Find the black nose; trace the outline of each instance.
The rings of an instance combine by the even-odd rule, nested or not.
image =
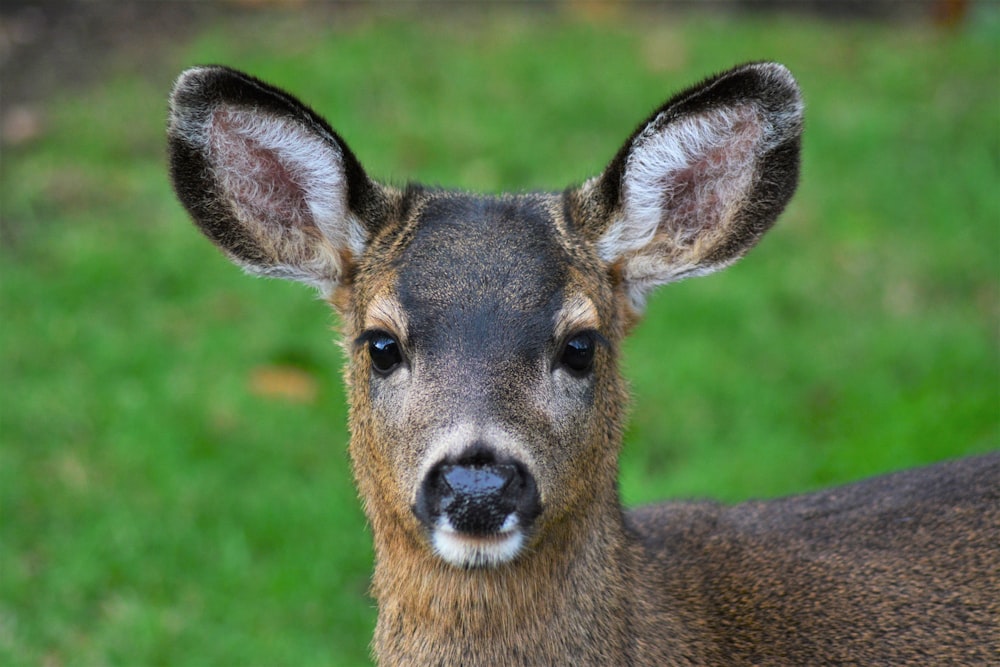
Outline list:
[[[441,461],[428,472],[419,490],[414,512],[428,527],[436,527],[442,515],[454,530],[472,535],[483,536],[498,533],[513,514],[522,529],[527,527],[540,511],[537,489],[533,477],[522,463],[511,460],[501,461],[489,448],[473,447],[455,459]]]

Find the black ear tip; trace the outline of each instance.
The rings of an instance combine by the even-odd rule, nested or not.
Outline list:
[[[759,62],[746,65],[744,69],[752,73],[757,81],[757,87],[765,93],[765,97],[775,106],[779,106],[796,115],[801,115],[803,111],[803,101],[800,87],[793,74],[785,65],[775,62]]]
[[[194,114],[205,107],[206,93],[214,87],[213,82],[218,76],[218,68],[210,67],[193,67],[182,72],[175,82],[169,97],[169,103],[171,126],[185,125],[187,117]]]
[[[251,77],[223,65],[199,65],[185,70],[178,76],[170,95],[170,107],[175,110],[196,106],[204,106],[206,101],[232,96],[234,91],[239,91],[246,83],[254,81]]]
[[[746,67],[756,72],[761,76],[777,84],[783,84],[791,88],[798,88],[796,80],[789,69],[783,64],[776,62],[757,62],[751,63]]]
[[[210,66],[197,66],[186,69],[182,72],[175,81],[172,91],[171,98],[176,98],[197,90],[203,89],[217,73],[219,68]]]

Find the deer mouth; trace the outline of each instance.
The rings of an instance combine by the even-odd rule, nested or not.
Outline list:
[[[456,529],[451,523],[447,516],[440,516],[432,534],[432,543],[436,554],[444,560],[454,565],[467,568],[484,567],[492,567],[511,560],[516,557],[521,550],[524,542],[524,533],[519,525],[516,514],[511,514],[500,531],[487,534],[470,533]]]

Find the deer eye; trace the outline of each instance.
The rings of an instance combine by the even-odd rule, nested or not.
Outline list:
[[[403,361],[401,348],[396,338],[384,331],[372,331],[367,336],[367,349],[374,371],[382,375],[387,375],[394,371]]]
[[[592,368],[596,344],[595,335],[591,332],[582,332],[571,337],[565,341],[558,363],[577,375],[587,374]]]

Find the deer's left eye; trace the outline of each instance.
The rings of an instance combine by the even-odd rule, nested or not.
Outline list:
[[[567,339],[560,354],[559,364],[577,375],[584,375],[592,369],[596,346],[595,335],[591,332],[582,332]]]

